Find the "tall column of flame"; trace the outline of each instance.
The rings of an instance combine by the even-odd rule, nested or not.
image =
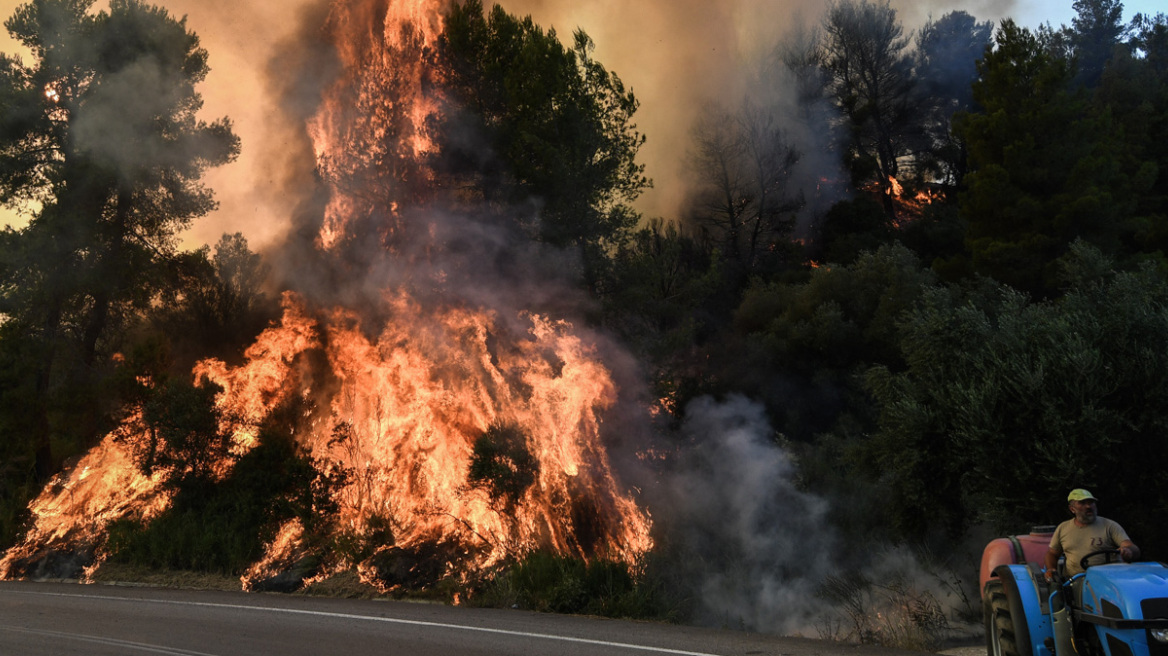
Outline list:
[[[336,50],[341,72],[325,93],[317,114],[309,121],[308,130],[314,143],[320,172],[332,188],[318,243],[325,249],[333,247],[353,220],[373,211],[395,215],[399,206],[418,203],[432,178],[421,160],[437,148],[427,123],[439,106],[441,70],[434,62],[446,0],[339,0],[333,3],[326,30]],[[392,233],[395,226],[387,220],[381,230]]]
[[[318,460],[338,463],[351,473],[334,498],[339,510],[335,530],[360,534],[375,520],[391,527],[396,548],[431,544],[459,545],[466,560],[449,568],[473,572],[539,547],[587,557],[602,555],[632,562],[651,547],[649,516],[617,484],[599,436],[603,412],[615,402],[617,389],[595,351],[566,322],[513,309],[483,307],[458,296],[429,293],[424,303],[403,283],[384,289],[374,308],[320,307],[291,292],[285,295],[283,320],[261,334],[238,368],[211,359],[196,366],[195,377],[212,380],[224,389],[216,401],[231,422],[237,456],[255,445],[255,428],[278,404],[294,395],[314,400],[316,410],[295,437]],[[427,126],[439,104],[441,72],[432,69],[443,0],[336,0],[328,26],[343,70],[307,127],[316,145],[317,165],[331,194],[315,247],[343,261],[345,243],[371,241],[392,252],[395,233],[408,229],[434,237],[425,226],[406,226],[400,208],[411,207],[410,217],[423,215],[433,178],[424,161],[440,148]],[[148,520],[165,509],[169,499],[157,482],[136,472],[127,453],[136,422],[131,422],[45,490],[33,505],[35,528],[0,563],[0,576],[7,576],[12,562],[29,559],[50,545],[94,544],[109,521],[129,515]],[[496,424],[516,427],[538,464],[537,478],[518,500],[504,504],[467,480],[475,439]],[[245,585],[275,573],[308,550],[301,525],[285,524],[263,558],[244,576]],[[369,577],[376,573],[358,563],[333,562],[335,567],[355,566]],[[442,248],[421,249],[430,258]],[[526,332],[512,328],[519,319]]]
[[[397,547],[410,548],[427,542],[465,545],[466,561],[451,566],[471,572],[540,547],[585,557],[600,554],[632,561],[651,546],[648,517],[617,487],[599,439],[599,413],[614,402],[616,390],[606,369],[567,324],[532,315],[528,334],[504,347],[490,344],[504,333],[491,311],[458,307],[427,309],[400,290],[385,294],[392,318],[373,339],[367,335],[356,312],[334,307],[319,326],[323,348],[336,384],[322,393],[330,408],[298,437],[319,459],[337,462],[352,473],[338,494],[339,530],[361,533],[373,517],[390,522]],[[505,509],[485,491],[467,484],[474,439],[498,422],[520,427],[540,465],[537,481],[513,507]],[[267,554],[247,575],[247,581],[265,578],[302,554],[302,529],[293,523],[286,526]],[[238,416],[251,399],[296,387],[296,380],[272,381],[272,390],[253,387],[253,395],[224,396],[224,404]],[[246,372],[211,364],[202,371],[228,390],[247,388]],[[591,544],[583,544],[574,524],[572,507],[582,500],[593,514]],[[350,427],[345,440],[336,440],[336,426]],[[312,394],[305,386],[291,393]]]

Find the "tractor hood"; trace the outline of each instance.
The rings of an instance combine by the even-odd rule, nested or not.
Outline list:
[[[1141,619],[1168,618],[1164,611],[1168,604],[1168,567],[1160,563],[1116,563],[1091,567],[1086,571],[1082,600],[1082,611],[1112,619]]]

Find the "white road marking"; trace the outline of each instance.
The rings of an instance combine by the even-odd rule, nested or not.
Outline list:
[[[64,640],[71,640],[132,649],[170,656],[217,656],[212,654],[169,647],[96,636],[91,636],[47,630],[41,630],[5,625],[0,625],[0,631],[7,631],[52,637]]]
[[[593,645],[679,656],[720,656],[716,654],[680,650],[608,641],[557,635],[462,625],[438,622],[309,610],[204,602],[196,602],[99,595],[88,595],[64,593],[52,593],[6,590],[4,592],[15,594],[49,596],[116,601],[132,601],[149,603],[268,612],[381,622],[386,623],[452,629]],[[198,652],[186,652],[193,655]]]

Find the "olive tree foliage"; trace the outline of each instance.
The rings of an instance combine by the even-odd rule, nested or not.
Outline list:
[[[913,536],[943,527],[955,536],[972,523],[985,522],[1005,531],[1064,519],[1064,490],[1079,486],[1106,491],[1112,506],[1126,509],[1127,528],[1150,542],[1168,537],[1153,518],[1168,498],[1157,488],[1168,446],[1163,437],[1168,429],[1168,278],[1151,266],[1116,273],[1112,263],[1090,246],[1078,242],[1063,263],[1069,291],[1059,300],[1035,302],[1016,290],[988,281],[972,292],[934,286],[901,325],[901,346],[907,366],[901,372],[881,365],[870,370],[867,383],[879,407],[879,429],[872,442],[872,461],[880,476],[898,528]]]
[[[734,315],[734,328],[747,339],[753,358],[732,362],[714,359],[707,367],[766,403],[778,430],[793,440],[807,441],[865,413],[860,373],[877,363],[899,370],[902,366],[898,347],[898,321],[919,299],[923,290],[937,283],[934,275],[904,246],[894,243],[865,252],[847,266],[824,266],[813,270],[807,282],[772,282],[755,284],[748,289]]]
[[[0,309],[17,328],[12,332],[37,354],[33,410],[40,476],[45,476],[53,466],[49,404],[61,381],[88,388],[71,394],[69,405],[85,408],[81,432],[97,432],[96,408],[85,398],[99,391],[100,372],[130,319],[147,307],[159,290],[162,269],[176,257],[177,233],[215,206],[211,191],[200,182],[205,169],[233,160],[240,147],[227,118],[209,124],[196,117],[203,103],[195,88],[208,74],[207,55],[196,35],[162,9],[133,0],[111,0],[108,9],[93,14],[93,0],[33,0],[19,7],[5,24],[12,36],[33,54],[29,62],[3,54],[0,63],[0,202],[31,212],[27,227],[6,229],[0,242]]]
[[[890,190],[892,181],[899,173],[898,157],[910,154],[919,142],[919,109],[915,104],[913,64],[908,48],[910,42],[888,1],[838,0],[829,7],[822,25],[823,64],[830,77],[831,91],[851,130],[848,157],[855,182],[875,180],[885,192]]]

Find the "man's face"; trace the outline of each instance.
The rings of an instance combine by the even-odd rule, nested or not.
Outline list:
[[[1093,523],[1096,518],[1097,509],[1095,500],[1091,499],[1079,500],[1070,502],[1070,510],[1074,515],[1077,522],[1084,525]]]

